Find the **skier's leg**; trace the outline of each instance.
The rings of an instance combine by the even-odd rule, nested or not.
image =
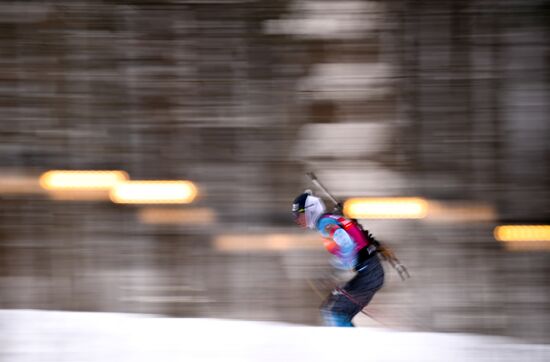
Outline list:
[[[357,306],[347,298],[338,290],[334,290],[328,297],[323,304],[321,308],[321,315],[324,321],[325,325],[329,326],[344,327],[354,327],[351,321],[356,312]]]
[[[342,293],[353,301],[357,306],[361,307],[357,313],[362,309],[370,302],[377,291],[383,286],[384,280],[384,270],[378,258],[374,257],[367,261],[368,264],[351,279],[342,289]]]
[[[369,259],[362,270],[357,273],[344,287],[335,289],[324,302],[321,308],[321,313],[326,325],[333,326],[340,326],[353,327],[352,318],[357,314],[369,303],[377,291],[382,287],[384,280],[384,271],[378,257]]]
[[[353,317],[364,309],[372,299],[377,291],[382,287],[384,280],[384,271],[378,258],[372,258],[365,267],[359,272],[343,287],[337,290],[354,305],[348,307],[348,312],[347,314],[350,318],[350,322]]]

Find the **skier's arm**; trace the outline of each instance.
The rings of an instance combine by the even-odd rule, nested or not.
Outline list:
[[[356,258],[355,243],[348,233],[339,225],[335,219],[327,217],[328,218],[323,218],[319,221],[318,228],[319,232],[326,238],[325,243],[325,247],[330,253],[334,255],[330,263],[336,268],[345,270],[354,269]]]
[[[338,248],[338,251],[333,258],[332,263],[333,266],[339,269],[348,270],[352,269],[355,265],[356,259],[355,244],[352,239],[346,231],[342,228],[338,228],[332,235],[332,239],[336,244]]]

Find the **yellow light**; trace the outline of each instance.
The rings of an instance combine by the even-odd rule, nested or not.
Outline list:
[[[427,201],[421,198],[413,197],[405,197],[403,198],[353,198],[346,201],[344,205],[344,214],[349,217],[360,219],[368,218],[383,219],[417,219],[426,217],[428,205]]]
[[[64,190],[108,190],[115,186],[115,185],[128,179],[127,173],[123,171],[89,171],[85,170],[79,171],[54,170],[41,174],[40,181],[41,187],[49,191]]]
[[[213,224],[216,218],[215,214],[212,209],[204,208],[183,209],[165,208],[155,208],[151,207],[149,208],[145,208],[138,211],[138,217],[141,222],[145,224],[153,224],[176,225],[180,224],[203,225]]]
[[[496,240],[504,242],[527,241],[535,241],[550,242],[550,225],[504,225],[498,226],[494,229],[494,236]]]
[[[111,200],[115,203],[128,204],[177,204],[190,203],[195,199],[197,192],[195,185],[189,181],[128,181],[118,184],[111,190],[110,195]]]
[[[508,250],[518,251],[525,250],[546,250],[550,249],[550,225],[502,225],[495,228],[493,233],[496,240],[503,242]]]

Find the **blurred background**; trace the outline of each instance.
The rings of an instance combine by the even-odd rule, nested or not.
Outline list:
[[[422,198],[422,213],[409,214],[358,215],[363,225],[394,249],[413,277],[404,283],[387,267],[387,283],[367,309],[387,326],[409,330],[476,333],[517,337],[536,343],[550,339],[550,237],[546,227],[498,233],[502,225],[548,225],[550,217],[549,24],[548,0],[331,1],[321,0],[0,1],[0,308],[145,313],[179,317],[198,317],[277,321],[320,326],[319,295],[328,292],[334,280],[321,239],[314,232],[301,230],[291,222],[291,201],[306,188],[313,188],[304,173],[311,170],[339,200],[355,197]],[[113,190],[134,180],[186,181],[181,199],[165,189],[157,199],[140,199],[149,189],[126,193],[122,201]],[[113,184],[94,177],[108,173],[64,173],[53,183],[48,170],[119,171]],[[361,316],[358,325],[373,323]]]

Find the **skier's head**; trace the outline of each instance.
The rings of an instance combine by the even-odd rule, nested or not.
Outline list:
[[[311,190],[307,190],[298,196],[294,201],[292,206],[292,210],[295,222],[299,225],[303,227],[307,227],[313,229],[316,227],[316,223],[319,218],[325,211],[325,206],[323,202],[320,198],[313,196]]]

